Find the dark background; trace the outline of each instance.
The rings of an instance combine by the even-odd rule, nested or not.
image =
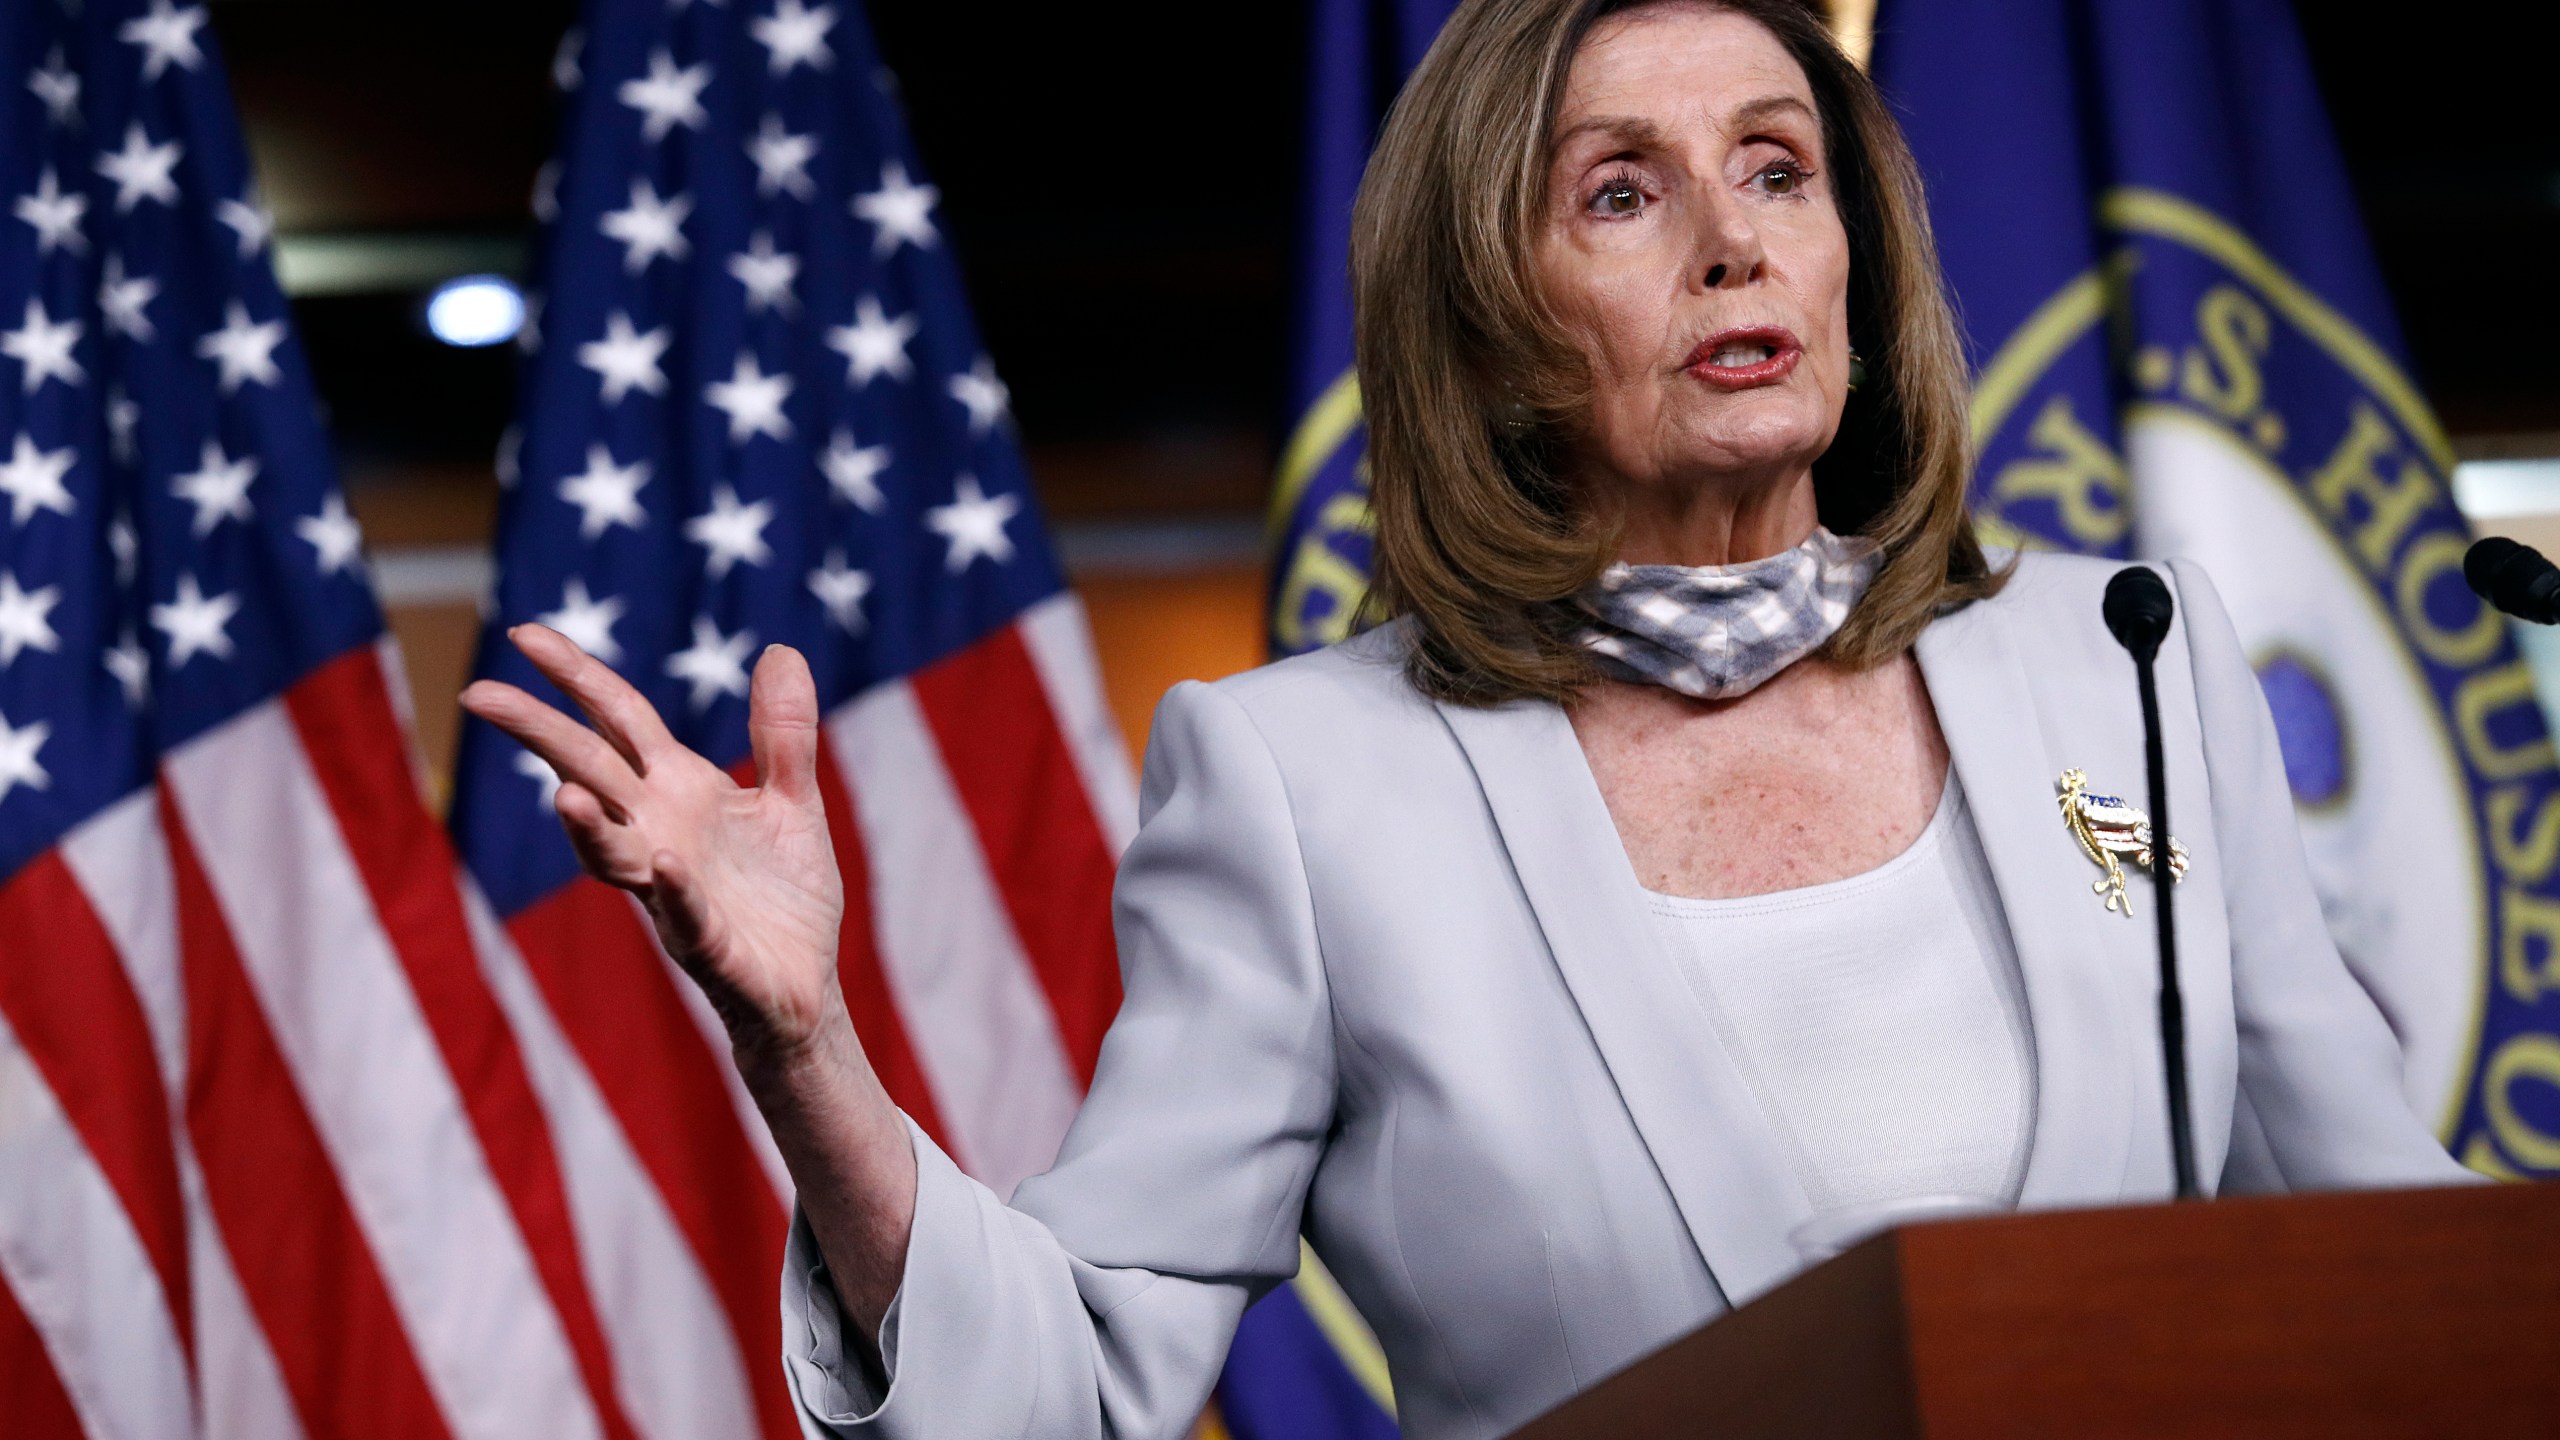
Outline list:
[[[1051,508],[1065,514],[1253,510],[1279,437],[1306,20],[1302,5],[967,6],[906,1],[873,7],[870,21],[903,95],[990,346],[1013,388],[1017,417]],[[2546,48],[2497,15],[2447,6],[2442,23],[2413,23],[2401,9],[2306,3],[2299,13],[2423,387],[2465,449],[2560,448],[2560,148]],[[526,196],[555,136],[551,56],[576,7],[561,0],[216,0],[211,15],[283,234],[427,237],[519,244],[531,233]],[[391,474],[481,475],[513,407],[513,350],[454,351],[423,334],[417,289],[299,297],[296,314],[353,481]]]

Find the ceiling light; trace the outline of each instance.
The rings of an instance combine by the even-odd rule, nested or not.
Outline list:
[[[480,274],[453,278],[438,286],[427,301],[425,315],[427,327],[437,340],[458,347],[483,347],[503,344],[516,336],[525,321],[525,303],[516,284],[498,275]]]

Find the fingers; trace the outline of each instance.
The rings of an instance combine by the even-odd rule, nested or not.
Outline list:
[[[549,764],[562,779],[584,787],[618,815],[627,815],[638,799],[643,785],[630,760],[590,729],[519,688],[503,682],[481,680],[468,687],[460,697],[465,709],[505,732]]]
[[[583,868],[597,879],[627,890],[645,890],[651,881],[648,845],[637,829],[610,816],[594,794],[576,783],[563,782],[554,802],[564,829]]]
[[[817,804],[818,705],[813,677],[804,657],[788,646],[768,645],[758,663],[751,682],[749,733],[760,786],[797,803]]]
[[[682,957],[697,955],[703,950],[706,941],[693,872],[673,850],[660,848],[648,857],[643,867],[653,891],[653,910],[670,954]]]
[[[507,634],[537,669],[574,701],[611,745],[629,759],[634,769],[645,775],[654,760],[681,749],[647,699],[619,675],[560,634],[544,626],[530,623],[513,626]]]

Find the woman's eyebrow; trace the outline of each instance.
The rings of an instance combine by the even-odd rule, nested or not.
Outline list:
[[[1618,142],[1619,148],[1637,150],[1659,150],[1669,147],[1664,132],[1649,119],[1630,116],[1596,116],[1577,121],[1564,128],[1555,138],[1554,149],[1560,152],[1573,141],[1590,134],[1603,134]]]
[[[1640,116],[1600,115],[1577,120],[1559,130],[1552,144],[1557,153],[1586,135],[1602,134],[1617,142],[1618,148],[1633,150],[1663,150],[1671,147],[1664,131],[1654,121]],[[1783,94],[1772,94],[1750,100],[1735,108],[1728,118],[1727,129],[1742,133],[1778,114],[1790,112],[1818,125],[1820,120],[1814,109],[1799,97]]]
[[[1743,132],[1778,113],[1792,111],[1809,121],[1819,124],[1819,118],[1813,108],[1794,95],[1774,94],[1749,101],[1733,110],[1728,122],[1729,129]]]

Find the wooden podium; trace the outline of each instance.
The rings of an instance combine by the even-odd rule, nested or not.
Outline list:
[[[2560,1437],[2560,1186],[2520,1186],[2246,1199],[2132,1209],[2007,1216],[1912,1226],[1876,1237],[1610,1378],[1517,1432],[1512,1440],[1726,1440],[2025,1437],[2321,1437]]]

